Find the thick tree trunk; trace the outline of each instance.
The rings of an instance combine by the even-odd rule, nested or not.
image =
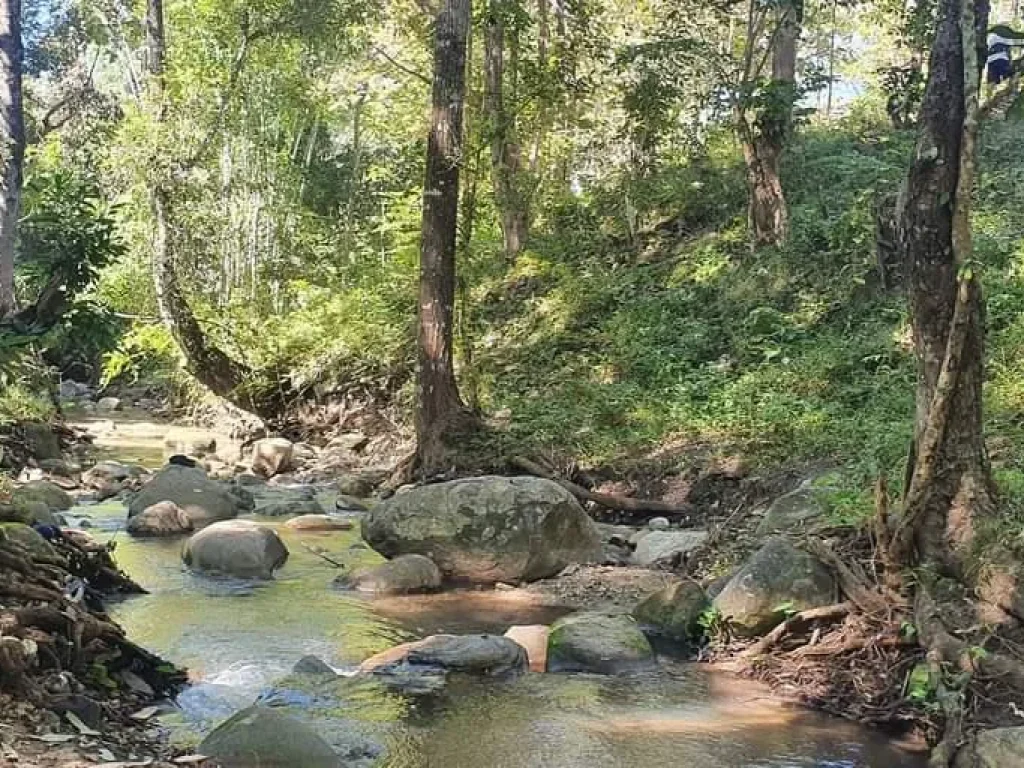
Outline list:
[[[906,560],[929,562],[954,575],[963,574],[963,560],[980,517],[993,513],[993,489],[983,436],[982,401],[984,339],[981,290],[970,271],[970,201],[974,178],[974,133],[976,129],[977,56],[962,46],[961,0],[941,0],[928,80],[919,120],[920,134],[900,204],[900,227],[918,369],[914,465],[905,503],[904,535],[895,554]],[[988,17],[983,0],[976,5],[977,28],[984,30]],[[965,58],[970,67],[965,100]],[[908,552],[912,542],[917,553]]]
[[[23,46],[21,28],[21,0],[0,0],[0,144],[0,184],[4,185],[0,193],[0,320],[16,311],[14,288],[14,266],[20,208],[25,144],[22,91]]]
[[[491,137],[491,157],[492,179],[496,204],[500,217],[506,258],[511,262],[521,252],[528,234],[528,200],[523,188],[521,148],[517,139],[515,122],[508,113],[504,97],[505,61],[505,29],[499,0],[491,0],[485,34],[485,101]]]
[[[232,359],[208,340],[182,290],[174,264],[172,245],[172,197],[163,180],[154,182],[150,191],[150,202],[155,228],[154,232],[151,269],[161,320],[171,332],[185,359],[188,370],[195,378],[214,393],[241,408],[269,420],[275,419],[282,411],[284,396],[280,393],[267,393],[259,391],[252,372],[248,367]],[[149,95],[156,120],[163,121],[166,109],[164,83],[166,64],[166,41],[164,27],[163,0],[148,0],[146,19],[146,61],[149,78]]]
[[[470,20],[470,0],[444,0],[436,19],[432,111],[424,189],[421,250],[418,345],[419,349],[419,399],[417,417],[417,460],[419,472],[429,475],[446,469],[453,440],[467,428],[472,419],[460,397],[455,378],[453,356],[453,323],[456,277],[456,257],[459,192],[459,165],[461,153],[467,38]]]
[[[788,209],[782,186],[780,166],[783,152],[791,130],[798,43],[802,24],[802,0],[789,0],[778,7],[772,54],[771,102],[762,111],[752,127],[742,115],[740,130],[745,162],[749,196],[748,217],[752,240],[754,247],[780,245],[787,239],[789,231]],[[747,45],[755,45],[749,39]]]

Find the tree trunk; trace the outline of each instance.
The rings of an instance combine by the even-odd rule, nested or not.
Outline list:
[[[485,101],[491,136],[491,157],[492,179],[496,204],[500,217],[506,258],[511,262],[521,252],[528,233],[528,201],[523,189],[521,150],[516,134],[515,122],[507,112],[504,97],[505,68],[504,64],[505,32],[500,0],[491,0],[485,33]]]
[[[444,0],[436,18],[431,128],[429,133],[423,204],[420,279],[418,347],[419,351],[419,399],[417,417],[417,464],[421,474],[428,475],[448,469],[449,451],[454,441],[470,424],[472,417],[460,398],[455,377],[453,357],[453,323],[456,277],[456,259],[459,189],[459,164],[461,153],[467,38],[470,19],[470,0]]]
[[[0,320],[16,311],[14,288],[14,265],[21,197],[25,140],[23,116],[22,83],[23,48],[21,28],[21,0],[0,0],[0,141],[2,145],[0,152],[0,182],[4,186],[0,193]]]
[[[983,435],[982,402],[984,339],[981,292],[968,264],[971,256],[969,212],[973,187],[978,77],[977,52],[963,49],[960,0],[941,0],[928,80],[920,114],[920,134],[900,204],[900,228],[918,369],[916,397],[915,449],[905,503],[904,534],[895,554],[906,560],[928,562],[953,575],[963,575],[963,560],[980,517],[994,513],[994,493]],[[975,5],[976,29],[985,30],[988,9],[981,0]]]
[[[772,75],[768,90],[769,98],[752,126],[742,115],[740,130],[744,156],[749,194],[748,216],[752,242],[755,247],[780,245],[787,239],[789,230],[788,209],[781,182],[780,164],[782,155],[792,127],[792,108],[795,101],[795,79],[798,42],[802,24],[802,0],[786,0],[777,10],[776,27],[772,45]],[[755,45],[755,41],[747,40],[747,46]]]
[[[150,203],[155,226],[151,270],[161,320],[170,331],[182,352],[189,372],[201,383],[214,393],[241,408],[271,421],[280,415],[284,398],[283,393],[259,391],[250,369],[227,355],[208,340],[181,288],[174,262],[172,247],[172,197],[163,180],[154,182],[150,191]],[[164,27],[163,0],[148,0],[146,19],[146,60],[149,77],[149,96],[157,122],[163,121],[166,111],[164,82],[166,65],[166,41]]]

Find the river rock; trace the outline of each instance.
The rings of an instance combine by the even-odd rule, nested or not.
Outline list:
[[[121,399],[114,397],[102,397],[96,403],[96,409],[100,412],[112,412],[121,410],[122,404]]]
[[[358,572],[351,577],[341,576],[335,583],[358,591],[382,595],[396,595],[421,593],[434,591],[440,588],[443,576],[437,566],[428,558],[421,555],[412,554],[401,556],[372,568]]]
[[[56,526],[60,526],[64,523],[60,516],[51,509],[46,503],[39,501],[21,501],[14,505],[21,513],[25,522],[30,525],[37,524]]]
[[[341,761],[332,748],[310,728],[300,721],[270,708],[255,706],[240,711],[220,725],[205,738],[197,748],[200,753],[212,759],[222,768],[322,768],[341,768]]]
[[[796,490],[779,497],[772,503],[757,529],[757,533],[761,535],[784,532],[804,527],[815,522],[825,514],[825,508],[816,491],[810,487],[802,487]]]
[[[334,482],[340,494],[360,499],[367,498],[371,496],[379,483],[378,477],[367,474],[346,474],[340,476]]]
[[[666,637],[681,641],[697,640],[701,634],[700,619],[711,604],[701,585],[691,580],[683,580],[670,585],[639,603],[633,612],[634,618],[641,624],[650,627]]]
[[[773,537],[738,571],[715,598],[713,604],[738,635],[749,637],[756,636],[768,631],[785,619],[787,611],[800,611],[835,603],[837,589],[833,576],[827,567],[811,555],[797,548],[783,537]]]
[[[649,667],[653,662],[653,651],[648,641],[634,619],[628,615],[585,612],[569,616],[559,620],[552,625],[548,639],[547,666],[549,672],[592,672],[602,674],[616,674],[636,671]]]
[[[59,557],[55,549],[36,530],[25,524],[13,523],[0,523],[0,540],[9,540],[23,547],[34,555],[48,559],[55,559]]]
[[[359,513],[368,511],[370,508],[359,499],[345,494],[339,494],[335,501],[335,507],[338,511],[342,511],[348,513]]]
[[[423,554],[435,562],[447,579],[480,583],[531,581],[552,576],[571,563],[589,562],[601,559],[601,538],[594,524],[571,494],[552,481],[537,478],[487,476],[419,487],[391,498],[368,512],[362,526],[363,538],[386,558],[406,554]]]
[[[540,673],[545,672],[547,667],[547,650],[550,628],[545,625],[516,625],[507,630],[504,636],[520,645],[526,652],[530,671]]]
[[[673,562],[701,546],[708,539],[708,532],[701,530],[651,530],[638,540],[632,559],[634,564],[642,566],[650,566],[660,562]]]
[[[98,463],[86,471],[81,477],[83,486],[95,489],[110,483],[121,483],[145,474],[145,470],[140,467],[127,465],[112,461],[106,461]]]
[[[268,438],[257,441],[254,445],[251,466],[252,472],[269,479],[274,476],[288,471],[292,465],[294,447],[292,442],[284,438]]]
[[[196,570],[219,573],[244,578],[271,579],[274,571],[284,565],[288,558],[288,550],[274,530],[243,520],[230,520],[212,524],[192,536],[187,542],[182,556],[185,563]]]
[[[294,666],[292,670],[292,675],[297,675],[318,678],[327,678],[332,679],[337,677],[337,673],[328,664],[318,657],[314,655],[308,655],[301,658]]]
[[[128,519],[126,529],[129,534],[140,537],[148,537],[171,536],[191,532],[194,526],[190,516],[176,504],[171,501],[163,501],[152,505],[139,514]]]
[[[352,520],[337,517],[325,514],[309,514],[291,518],[285,523],[285,527],[291,530],[313,532],[344,531],[353,529],[355,524]]]
[[[225,486],[210,480],[202,469],[169,464],[159,471],[129,502],[129,518],[139,514],[149,507],[162,501],[172,501],[184,510],[196,527],[236,517],[242,505]]]
[[[978,731],[974,741],[960,751],[955,762],[955,768],[1024,768],[1024,727],[1009,727]]]
[[[654,517],[649,520],[647,524],[648,528],[653,531],[667,531],[671,526],[670,521],[664,517]]]
[[[297,498],[288,500],[274,501],[257,506],[255,510],[256,514],[269,517],[284,517],[324,515],[325,511],[318,501],[314,498]]]
[[[431,636],[423,640],[400,645],[367,659],[360,666],[360,672],[378,672],[400,666],[442,669],[446,672],[454,672],[491,677],[503,677],[523,674],[528,668],[526,651],[517,643],[507,638],[494,635],[456,635],[442,634]]]
[[[60,441],[53,429],[48,423],[25,423],[22,428],[26,447],[33,457],[39,460],[50,460],[61,459],[62,455]]]
[[[51,481],[45,480],[35,480],[15,489],[12,494],[12,503],[16,505],[20,503],[37,502],[45,503],[52,510],[62,511],[70,509],[73,505],[73,499],[62,489]]]

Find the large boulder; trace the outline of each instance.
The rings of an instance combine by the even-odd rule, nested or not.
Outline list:
[[[601,674],[616,674],[638,671],[653,665],[653,652],[649,642],[631,615],[607,614],[586,612],[572,615],[559,620],[551,627],[548,639],[547,666],[549,672],[593,672]]]
[[[359,591],[381,595],[393,595],[421,593],[434,591],[440,588],[442,580],[441,572],[430,559],[421,555],[403,555],[374,567],[358,572],[351,576],[344,576],[335,581],[338,585]]]
[[[254,445],[251,466],[253,472],[263,477],[269,478],[287,471],[292,467],[294,451],[294,446],[292,442],[284,438],[268,438],[257,441]]]
[[[632,557],[632,562],[637,565],[644,566],[650,566],[660,563],[672,563],[677,561],[704,544],[708,537],[708,532],[701,530],[652,530],[639,539]]]
[[[978,731],[973,743],[963,748],[957,756],[955,764],[956,768],[1024,768],[1024,727],[1009,727]]]
[[[212,524],[192,536],[185,545],[182,557],[187,565],[199,571],[218,573],[243,578],[271,579],[274,571],[285,564],[289,552],[275,531],[246,520],[231,520]]]
[[[129,502],[129,517],[134,517],[155,504],[165,501],[172,502],[186,512],[195,527],[236,517],[240,508],[240,502],[226,487],[208,478],[204,471],[196,467],[188,467],[171,464],[161,469]]]
[[[10,541],[22,547],[34,556],[47,560],[53,560],[59,557],[56,551],[39,532],[25,524],[17,523],[0,523],[0,541]]]
[[[162,501],[149,507],[139,514],[128,519],[126,529],[129,534],[141,537],[155,537],[179,535],[193,531],[193,524],[189,515],[176,504],[170,501]]]
[[[240,711],[220,725],[205,738],[198,747],[200,753],[212,759],[221,768],[323,768],[341,768],[341,761],[332,748],[308,726],[296,719],[270,708],[254,706]]]
[[[825,565],[811,555],[797,548],[783,537],[773,537],[735,574],[715,598],[713,604],[738,635],[749,637],[760,635],[783,621],[788,613],[828,605],[835,602],[837,589],[833,575]]]
[[[12,494],[12,504],[26,504],[32,502],[38,502],[45,503],[52,510],[62,511],[70,509],[73,505],[73,499],[65,491],[55,484],[47,480],[36,480],[15,489]]]
[[[639,603],[633,612],[633,616],[640,624],[650,627],[661,635],[680,641],[689,641],[698,639],[702,633],[700,620],[711,603],[702,587],[692,580],[683,580],[670,585]]]
[[[370,510],[361,527],[366,543],[388,558],[410,553],[428,556],[451,580],[481,583],[531,581],[554,575],[571,563],[589,562],[601,559],[601,539],[596,527],[571,494],[552,481],[536,478],[485,476],[420,487],[394,497]]]
[[[493,635],[453,635],[443,634],[431,636],[423,640],[404,644],[367,659],[360,666],[361,672],[380,672],[398,667],[424,668],[490,677],[503,677],[521,674],[528,669],[527,652],[517,643],[507,638]]]

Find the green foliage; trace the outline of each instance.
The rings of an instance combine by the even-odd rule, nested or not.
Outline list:
[[[127,384],[134,384],[142,380],[152,383],[168,383],[180,367],[180,357],[173,339],[168,331],[161,325],[135,324],[120,340],[117,347],[104,356],[100,380],[101,387],[106,387],[115,382]]]
[[[35,389],[16,382],[6,384],[0,374],[0,426],[5,426],[24,421],[45,421],[53,415],[54,410],[53,405],[45,400],[37,394]]]

